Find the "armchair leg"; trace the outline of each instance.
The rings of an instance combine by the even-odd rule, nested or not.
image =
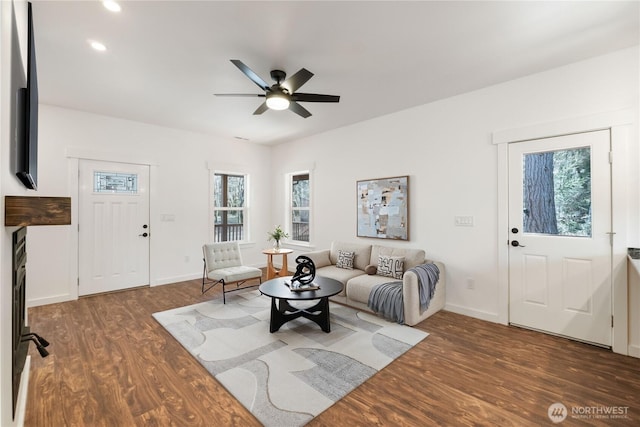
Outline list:
[[[203,295],[205,293],[204,286],[205,288],[206,272],[206,262],[204,258],[203,257],[204,266],[203,271],[202,285],[202,289],[201,290]]]
[[[226,293],[255,287],[259,286],[262,282],[262,277],[257,277],[259,280],[259,285],[248,285],[244,287],[239,287],[242,285],[249,279],[231,283],[236,283],[236,288],[226,291],[226,286],[227,284],[223,278],[219,280],[214,282],[207,282],[206,267],[203,274],[202,285],[202,295],[220,283],[222,286],[223,300],[223,304],[226,304]],[[206,285],[210,285],[207,288]]]
[[[226,304],[226,299],[225,284],[224,280],[221,280],[222,284],[223,301],[223,304]]]
[[[206,292],[214,287],[219,283],[222,283],[223,293],[223,303],[226,304],[225,293],[225,284],[224,279],[219,280],[212,283],[209,287],[205,289],[205,287],[207,283],[207,274],[206,261],[203,257],[204,266],[203,271],[202,285],[201,290],[202,294],[206,293]]]
[[[225,284],[224,279],[219,280],[214,282],[206,282],[206,278],[203,278],[202,289],[202,294],[206,293],[208,291],[214,287],[218,284],[221,283],[223,288],[223,296],[225,292],[224,290]],[[205,290],[205,286],[208,284],[209,285]]]

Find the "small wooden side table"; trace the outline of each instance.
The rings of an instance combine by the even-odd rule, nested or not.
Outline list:
[[[266,249],[261,252],[267,255],[267,281],[277,277],[282,277],[290,275],[288,271],[287,255],[294,251],[290,249],[282,249],[277,250],[273,249]],[[273,261],[273,257],[278,255],[282,255],[282,266],[280,270],[277,270],[274,266]]]

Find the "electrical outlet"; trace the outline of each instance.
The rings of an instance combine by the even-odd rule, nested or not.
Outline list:
[[[188,255],[187,254],[184,258],[185,263],[188,263],[190,260],[190,256]]]

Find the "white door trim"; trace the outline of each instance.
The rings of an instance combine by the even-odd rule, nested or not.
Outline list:
[[[616,233],[614,240],[612,265],[613,269],[612,312],[614,316],[613,343],[613,352],[629,355],[629,337],[626,262],[628,228],[627,215],[629,207],[629,193],[633,188],[628,189],[629,166],[625,159],[629,158],[631,130],[635,120],[634,110],[628,109],[618,111],[599,114],[511,129],[495,131],[492,136],[492,143],[497,145],[498,157],[498,322],[504,324],[509,324],[509,268],[508,229],[509,225],[508,168],[508,143],[604,129],[611,129],[611,141],[613,153],[612,182],[613,229]]]

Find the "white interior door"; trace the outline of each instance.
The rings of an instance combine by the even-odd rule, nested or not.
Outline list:
[[[149,166],[82,160],[79,165],[79,295],[93,294],[140,286],[149,284],[149,193],[148,189],[149,177]]]
[[[608,130],[509,144],[509,200],[510,246],[509,253],[510,323],[607,346],[611,346],[611,292],[612,286],[611,275],[611,188],[610,135]]]

